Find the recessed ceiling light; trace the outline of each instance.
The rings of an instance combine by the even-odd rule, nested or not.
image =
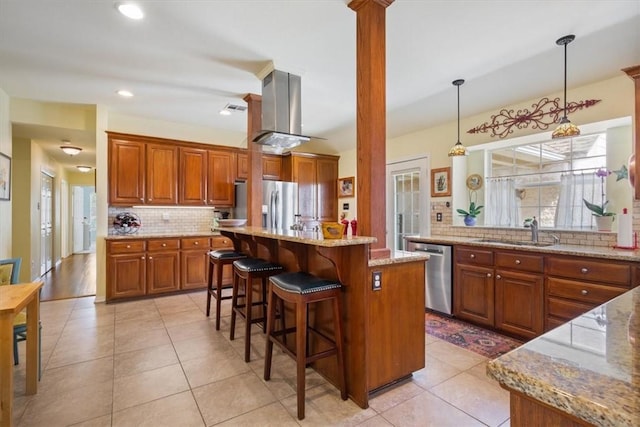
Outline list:
[[[127,90],[119,90],[118,89],[117,94],[123,97],[132,97],[134,96],[133,93]]]
[[[116,6],[119,12],[125,16],[131,19],[138,20],[143,19],[144,15],[140,7],[133,3],[117,3]]]
[[[228,116],[232,114],[231,113],[229,110],[224,109],[219,112],[220,115]]]
[[[80,165],[75,167],[81,172],[85,173],[90,172],[93,168],[90,166],[84,166]]]

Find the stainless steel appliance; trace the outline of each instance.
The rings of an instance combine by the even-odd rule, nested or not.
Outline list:
[[[408,245],[408,250],[413,251],[424,252],[430,255],[430,259],[427,261],[425,282],[426,298],[426,308],[443,313],[443,314],[452,315],[452,246],[417,242],[409,240]]]
[[[262,181],[263,188],[262,189],[263,198],[262,207],[262,226],[269,229],[288,230],[294,224],[295,216],[298,212],[298,183],[278,181]],[[236,183],[236,197],[235,218],[247,218],[247,183]]]

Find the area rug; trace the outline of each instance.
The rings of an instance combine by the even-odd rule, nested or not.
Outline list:
[[[430,312],[425,312],[425,326],[427,334],[492,359],[500,356],[522,345],[521,341],[492,332],[461,321],[443,316]]]

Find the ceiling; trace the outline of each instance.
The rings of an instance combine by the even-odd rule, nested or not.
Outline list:
[[[261,92],[260,72],[270,66],[302,76],[303,134],[323,137],[328,150],[341,151],[355,146],[356,89],[355,70],[356,15],[343,0],[217,0],[203,1],[139,0],[145,14],[143,21],[129,20],[118,13],[112,0],[0,0],[0,87],[11,97],[53,102],[106,106],[110,112],[209,127],[226,132],[226,145],[246,146],[246,111],[224,116],[217,114],[228,103],[244,105],[243,95]],[[562,90],[563,49],[555,44],[556,38],[573,33],[577,39],[568,46],[568,88],[621,75],[620,69],[640,63],[640,0],[536,1],[442,1],[396,0],[386,11],[387,91],[387,137],[392,138],[452,120],[456,118],[456,93],[451,81],[461,77],[467,81],[461,88],[461,113],[464,117]],[[60,140],[66,138],[64,129],[21,125],[14,125],[14,135],[38,140],[52,156],[60,156]],[[134,98],[120,98],[115,91],[126,88],[134,93]],[[78,164],[65,157],[56,157],[63,165]],[[83,142],[91,150],[92,136]]]

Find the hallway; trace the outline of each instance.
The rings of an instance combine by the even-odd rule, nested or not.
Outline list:
[[[41,301],[48,301],[96,295],[96,253],[88,253],[74,254],[64,259],[47,273],[40,278],[44,283],[41,293]]]

